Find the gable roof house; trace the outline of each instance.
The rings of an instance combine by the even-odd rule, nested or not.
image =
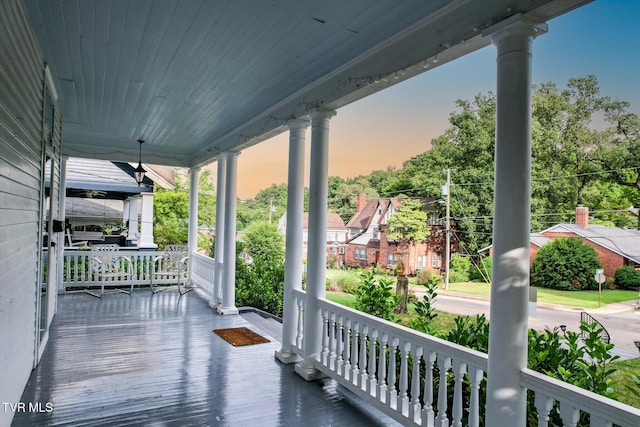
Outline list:
[[[532,261],[534,259],[538,249],[546,242],[541,239],[548,239],[547,242],[559,237],[576,237],[581,239],[585,244],[594,248],[598,255],[606,277],[613,277],[617,269],[623,266],[631,266],[635,268],[640,268],[640,230],[632,229],[623,229],[618,227],[593,224],[589,224],[589,208],[584,206],[577,206],[576,210],[575,223],[563,223],[557,224],[539,233],[539,237],[532,236],[530,248]]]
[[[409,200],[402,198],[377,198],[366,201],[364,194],[359,194],[356,213],[347,224],[348,238],[344,264],[351,266],[369,267],[377,264],[384,269],[394,269],[397,263],[398,242],[391,240],[387,238],[387,228],[389,219],[399,210],[404,200]],[[426,198],[420,198],[429,216],[428,222],[431,227],[431,233],[427,240],[420,242],[414,242],[409,248],[409,259],[404,261],[406,273],[411,275],[415,274],[420,270],[429,268],[438,271],[443,267],[444,251],[444,245],[442,241],[443,222],[437,217],[433,209],[434,200]]]
[[[547,31],[547,22],[586,4],[589,0],[397,1],[352,0],[348,2],[289,1],[118,1],[4,0],[0,2],[0,363],[4,372],[0,377],[0,425],[147,424],[304,424],[372,425],[366,404],[404,425],[527,425],[527,393],[533,393],[539,419],[544,420],[551,406],[560,405],[564,425],[571,425],[580,411],[589,415],[592,425],[640,426],[640,411],[527,369],[526,360],[528,266],[525,260],[530,212],[530,172],[531,75],[534,39]],[[488,354],[476,352],[326,300],[327,202],[331,119],[341,108],[487,46],[496,56],[495,227],[496,260],[509,257],[509,263],[494,262],[490,333]],[[65,166],[72,157],[138,165],[147,164],[189,168],[188,279],[196,291],[183,295],[170,291],[151,296],[153,269],[145,267],[156,253],[122,249],[133,264],[131,277],[106,281],[69,266],[85,266],[86,254],[65,250],[60,224],[65,218]],[[238,159],[243,151],[285,132],[289,138],[287,211],[291,226],[287,228],[282,327],[268,344],[235,348],[210,329],[265,324],[240,316],[235,293]],[[365,262],[388,261],[394,245],[384,236],[386,221],[401,205],[401,199],[378,199],[367,202],[349,224],[351,247],[366,250]],[[216,242],[213,259],[197,253],[199,170],[216,161]],[[290,380],[294,372],[308,382],[327,377],[351,391],[357,400],[330,398],[317,386]],[[307,275],[303,289],[302,221],[306,161],[309,187]],[[131,294],[114,293],[98,299],[84,293],[67,292],[72,278],[79,287],[133,287]],[[141,208],[141,238],[151,229],[152,217],[148,204]],[[37,403],[53,411],[26,411]],[[440,253],[427,247],[415,257]],[[172,363],[148,363],[169,355]],[[308,127],[310,156],[304,156]]]
[[[625,266],[631,266],[635,268],[640,268],[640,230],[632,229],[624,229],[617,227],[589,223],[589,207],[578,205],[575,211],[575,222],[569,223],[559,223],[538,233],[531,233],[529,244],[530,265],[536,257],[538,250],[545,245],[557,238],[564,237],[580,238],[582,242],[596,250],[606,277],[614,277],[616,269]],[[493,256],[493,245],[489,245],[478,252],[489,250],[489,254]]]

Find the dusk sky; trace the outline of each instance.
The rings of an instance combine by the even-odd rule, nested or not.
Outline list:
[[[329,174],[345,178],[369,173],[374,170],[401,166],[402,162],[428,149],[432,139],[442,134],[448,126],[448,120],[456,99],[472,100],[477,93],[496,92],[496,47],[490,46],[472,54],[441,66],[340,109],[330,123]],[[549,32],[533,41],[533,83],[553,81],[563,89],[570,78],[594,74],[599,81],[601,94],[631,103],[631,111],[640,114],[640,24],[640,0],[599,0],[549,22]],[[287,181],[288,133],[283,134],[243,151],[238,158],[238,196],[242,199],[251,198],[260,190]],[[308,186],[310,131],[307,131],[305,181]],[[209,167],[215,178],[215,163]]]

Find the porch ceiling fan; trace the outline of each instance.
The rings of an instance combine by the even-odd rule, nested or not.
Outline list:
[[[107,192],[102,190],[94,190],[88,189],[90,190],[85,190],[85,197],[90,198],[102,197],[106,196]]]

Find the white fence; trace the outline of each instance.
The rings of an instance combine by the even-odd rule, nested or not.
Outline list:
[[[319,301],[323,321],[322,349],[316,362],[316,368],[375,406],[402,423],[426,426],[482,426],[484,398],[482,392],[487,370],[487,355],[348,308],[323,299]],[[561,418],[564,426],[576,426],[580,416],[588,415],[592,427],[618,426],[624,427],[640,427],[640,410],[631,407],[533,371],[526,369],[522,373],[521,385],[535,394],[534,405],[537,411],[538,426],[548,426],[551,412],[555,406],[556,416]],[[295,291],[294,295],[298,309],[295,318],[297,329],[293,352],[302,355],[304,336],[304,291]]]

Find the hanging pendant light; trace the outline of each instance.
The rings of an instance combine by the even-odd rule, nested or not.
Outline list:
[[[145,141],[140,139],[138,140],[139,144],[139,162],[138,166],[134,169],[134,175],[135,179],[138,184],[140,187],[145,177],[146,170],[142,167],[141,162],[141,151],[142,145]]]

